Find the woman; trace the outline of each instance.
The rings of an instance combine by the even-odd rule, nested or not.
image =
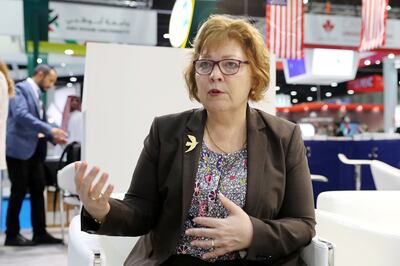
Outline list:
[[[9,97],[12,97],[14,94],[14,83],[10,77],[8,69],[6,64],[0,61],[0,171],[6,169],[5,150],[6,128],[6,124],[8,113],[8,105]]]
[[[314,211],[311,181],[300,131],[294,124],[249,107],[247,102],[262,100],[265,89],[269,82],[269,61],[263,39],[255,28],[243,20],[218,15],[212,16],[201,26],[194,42],[193,64],[188,67],[185,75],[190,97],[200,102],[204,108],[155,118],[136,166],[130,187],[123,201],[111,199],[112,184],[103,190],[108,174],[104,172],[97,183],[92,183],[100,168],[94,167],[86,174],[87,163],[77,163],[76,183],[84,208],[82,215],[82,229],[100,234],[130,236],[144,235],[125,261],[126,265],[299,265],[298,250],[310,242],[314,234]]]

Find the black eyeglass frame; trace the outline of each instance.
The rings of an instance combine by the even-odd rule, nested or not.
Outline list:
[[[215,66],[216,64],[223,75],[234,75],[238,73],[242,64],[250,64],[250,61],[246,60],[232,59],[211,60],[209,59],[198,59],[192,62],[196,73],[200,75],[207,75],[211,74]],[[221,61],[222,63],[224,61],[234,61],[238,63],[239,65],[239,66],[236,72],[228,74],[223,71],[220,65]],[[196,63],[200,61],[203,61],[212,62],[213,64],[209,73],[200,73],[197,71],[196,64]]]

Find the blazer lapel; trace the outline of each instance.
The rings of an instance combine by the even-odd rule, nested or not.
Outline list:
[[[187,218],[188,213],[191,202],[195,181],[201,150],[203,139],[205,120],[206,122],[206,111],[203,109],[196,109],[188,121],[184,135],[182,137],[183,167],[182,170],[182,198],[182,225]],[[197,146],[193,147],[195,142],[197,142]],[[192,144],[193,146],[189,145]]]
[[[244,209],[249,215],[254,216],[256,215],[257,208],[259,197],[260,190],[262,179],[265,179],[264,165],[266,160],[267,153],[267,149],[268,141],[266,135],[260,130],[266,127],[265,122],[257,112],[257,111],[248,107],[246,116],[247,122],[247,137],[248,159],[248,174],[247,188],[246,201]]]
[[[40,118],[40,105],[39,101],[41,101],[37,99],[35,94],[33,93],[33,89],[31,85],[30,85],[28,81],[25,81],[26,86],[24,85],[23,87],[27,90],[29,95],[30,95],[29,99],[35,107],[36,112],[38,117]]]

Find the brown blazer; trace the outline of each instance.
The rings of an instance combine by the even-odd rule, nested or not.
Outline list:
[[[207,113],[201,108],[180,113],[154,118],[149,134],[144,141],[144,147],[137,163],[129,189],[123,201],[114,199],[110,200],[111,209],[101,226],[96,225],[87,213],[83,210],[82,221],[82,230],[106,235],[133,236],[143,235],[127,258],[124,265],[140,265],[147,266],[160,265],[174,252],[190,207]],[[250,217],[254,230],[252,242],[244,262],[250,265],[297,265],[299,249],[309,243],[314,235],[315,220],[312,187],[304,146],[299,127],[287,121],[248,107],[247,112],[248,181],[246,201],[244,210]],[[194,150],[185,153],[189,135],[194,135],[199,143]]]

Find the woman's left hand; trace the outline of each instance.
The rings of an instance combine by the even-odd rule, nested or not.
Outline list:
[[[211,251],[203,255],[203,259],[208,259],[215,258],[234,251],[238,251],[246,249],[250,246],[253,234],[253,227],[249,216],[238,206],[220,193],[218,196],[223,206],[228,210],[229,216],[223,219],[219,218],[203,217],[197,217],[192,220],[196,223],[205,227],[201,228],[189,228],[185,233],[190,236],[210,238],[207,240],[195,240],[190,243],[193,245],[202,248],[211,249]]]

